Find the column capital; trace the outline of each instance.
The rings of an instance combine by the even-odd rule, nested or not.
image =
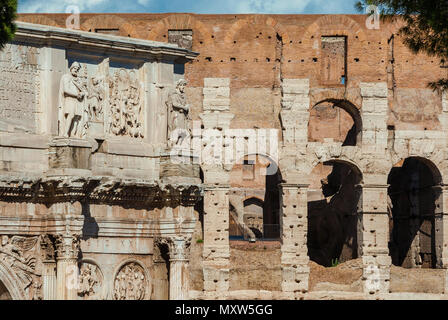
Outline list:
[[[55,240],[56,248],[56,258],[59,262],[59,260],[69,260],[78,259],[78,256],[80,248],[80,235],[71,233],[65,233],[63,234],[56,235],[56,242]]]
[[[176,235],[174,236],[163,237],[155,239],[155,242],[158,246],[165,245],[168,247],[169,252],[170,262],[177,261],[189,261],[189,250],[191,243],[192,238],[191,235]]]

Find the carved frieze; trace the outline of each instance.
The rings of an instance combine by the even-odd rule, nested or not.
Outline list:
[[[147,282],[145,272],[142,266],[136,262],[130,262],[121,267],[114,280],[114,287],[113,296],[115,300],[141,300],[145,299],[145,294]]]
[[[15,235],[14,236],[2,235],[0,245],[0,261],[9,268],[11,272],[15,274],[20,283],[18,284],[26,295],[31,299],[42,299],[41,289],[41,273],[40,269],[41,257],[40,246],[38,245],[40,238],[39,236],[28,237]]]
[[[62,76],[60,83],[59,102],[59,136],[66,137],[85,138],[88,134],[99,135],[104,134],[105,113],[108,112],[110,133],[117,136],[129,136],[135,138],[144,138],[143,121],[143,95],[142,85],[135,70],[129,70],[121,68],[112,76],[106,75],[103,69],[107,69],[101,64],[97,72],[88,73],[87,66],[76,61],[71,65],[68,73]]]
[[[13,178],[10,176],[0,177],[0,197],[6,201],[31,201],[41,203],[51,203],[71,201],[88,201],[92,203],[125,204],[131,203],[136,205],[155,206],[172,205],[176,206],[180,204],[186,206],[194,205],[200,198],[201,189],[198,185],[166,184],[131,179],[127,180],[116,178],[80,177],[50,177],[42,179],[30,180],[30,178]]]
[[[110,132],[117,136],[129,136],[135,138],[143,138],[144,136],[142,122],[143,112],[142,86],[135,71],[122,68],[115,72],[113,79],[109,84],[110,92]]]

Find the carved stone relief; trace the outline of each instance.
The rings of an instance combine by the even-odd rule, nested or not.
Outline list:
[[[177,260],[181,261],[189,259],[189,250],[191,243],[191,236],[183,235],[175,235],[177,236],[172,236],[160,238],[155,239],[155,244],[159,246],[167,246],[169,252],[170,260],[173,261]]]
[[[145,292],[147,281],[143,267],[139,264],[135,262],[131,262],[126,264],[120,269],[115,278],[114,283],[114,291],[113,296],[115,300],[143,300],[145,297]]]
[[[110,92],[110,132],[115,135],[120,136],[130,136],[134,138],[144,138],[142,120],[143,115],[142,113],[143,107],[142,90],[142,86],[135,71],[122,68],[115,72],[113,79],[109,84]]]
[[[70,72],[61,77],[59,97],[59,136],[66,137],[84,138],[88,134],[100,135],[104,133],[104,124],[106,112],[108,112],[110,133],[117,136],[129,136],[135,138],[144,138],[143,117],[143,106],[142,85],[135,70],[129,70],[122,68],[116,71],[112,77],[106,75],[108,67],[101,63],[97,71],[89,75],[86,66],[76,61],[70,67]]]
[[[27,296],[31,299],[37,300],[42,299],[41,284],[41,269],[40,265],[42,257],[46,255],[42,253],[42,246],[38,245],[40,239],[42,241],[43,237],[35,236],[31,237],[19,236],[12,236],[4,235],[1,236],[0,249],[0,261],[8,267],[16,275],[20,282],[19,284]]]
[[[80,269],[78,295],[84,299],[101,299],[101,292],[103,284],[103,276],[101,271],[98,266],[92,263],[86,262],[82,262]]]
[[[80,246],[80,236],[75,234],[71,234],[67,233],[67,234],[56,235],[56,253],[57,259],[77,259],[78,257]]]
[[[168,94],[168,97],[165,104],[166,104],[168,111],[168,141],[169,147],[179,146],[183,144],[184,139],[190,135],[190,121],[191,119],[189,114],[190,108],[185,93],[185,88],[188,82],[183,79],[179,79],[176,84],[176,89]]]
[[[0,131],[14,132],[18,131],[25,132],[36,132],[40,116],[39,112],[40,96],[40,71],[38,60],[40,49],[36,47],[11,44],[6,44],[4,48],[0,51]]]

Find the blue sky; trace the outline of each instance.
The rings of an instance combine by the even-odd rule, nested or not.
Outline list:
[[[317,14],[358,13],[353,6],[358,0],[135,0],[133,1],[125,0],[20,0],[19,1],[18,13],[61,13],[66,12],[67,7],[71,5],[77,5],[81,13],[84,12],[120,12],[124,13],[141,12],[153,13],[174,12],[217,13],[217,14],[248,13],[309,14]]]

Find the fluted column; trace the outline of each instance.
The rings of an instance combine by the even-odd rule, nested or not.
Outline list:
[[[191,236],[174,236],[166,238],[162,238],[160,242],[168,244],[170,263],[169,286],[169,300],[185,300],[189,299],[188,290],[189,292],[189,272],[188,268],[189,260],[189,249],[191,242]]]
[[[55,300],[57,297],[57,286],[56,267],[56,263],[53,261],[44,261],[43,264],[42,278],[43,282],[42,286],[43,288],[43,299],[46,300]]]
[[[56,249],[57,271],[57,292],[56,296],[58,300],[73,300],[77,299],[78,279],[78,267],[77,263],[79,251],[80,241],[80,235],[66,234],[56,236]]]

